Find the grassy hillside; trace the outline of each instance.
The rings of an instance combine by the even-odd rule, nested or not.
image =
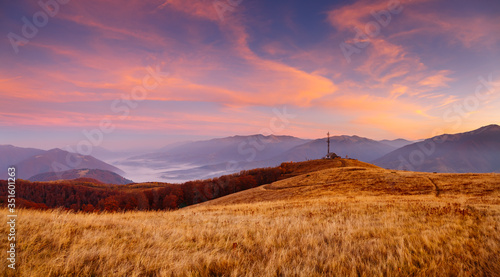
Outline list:
[[[437,196],[437,199],[443,198],[466,196],[469,201],[492,201],[496,204],[500,204],[500,174],[472,174],[426,173],[388,170],[354,160],[335,160],[339,163],[344,161],[346,167],[339,167],[326,169],[289,178],[267,185],[230,195],[198,205],[221,205],[283,200],[295,200],[299,201],[324,197],[337,197],[341,195],[347,197],[368,196],[418,196]]]
[[[437,174],[391,171],[350,160],[337,160],[341,166],[307,173],[175,211],[108,213],[77,213],[60,210],[43,211],[33,210],[21,210],[18,217],[19,257],[18,276],[306,276],[497,276],[500,271],[500,174]],[[301,168],[306,172],[308,166],[322,161],[315,161],[310,164],[290,164],[288,174],[292,175]],[[0,239],[1,246],[7,245],[6,235]],[[7,233],[7,224],[0,226],[1,233]],[[6,269],[6,259],[1,259],[0,266]]]
[[[182,184],[174,184],[153,182],[137,184],[133,183],[126,185],[105,185],[93,179],[83,178],[43,182],[34,182],[17,179],[16,184],[16,196],[18,207],[43,209],[54,208],[70,209],[74,211],[115,211],[138,210],[162,210],[175,209],[211,200],[240,191],[256,187],[282,179],[327,168],[340,167],[359,164],[365,166],[370,165],[352,160],[316,160],[299,163],[283,163],[278,167],[254,169],[210,179],[190,181]],[[6,206],[7,196],[7,180],[0,180],[0,207]]]
[[[134,182],[124,178],[118,174],[107,170],[93,169],[73,169],[69,170],[60,172],[47,172],[36,175],[28,179],[31,181],[37,182],[42,182],[62,180],[72,180],[84,178],[96,180],[93,182],[108,184],[124,185],[129,184]]]

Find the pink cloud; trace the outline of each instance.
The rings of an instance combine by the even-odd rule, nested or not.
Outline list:
[[[110,116],[120,128],[135,130],[152,130],[156,128],[188,131],[195,128],[206,134],[217,131],[227,131],[227,126],[235,126],[243,132],[259,132],[259,126],[265,119],[264,113],[247,112],[253,107],[265,108],[284,105],[300,109],[314,108],[321,111],[321,117],[346,116],[352,123],[374,126],[388,132],[399,133],[408,126],[423,126],[436,116],[436,111],[457,101],[458,97],[442,92],[458,79],[450,69],[434,67],[424,62],[410,44],[416,36],[441,36],[450,44],[481,50],[498,42],[498,18],[493,19],[474,16],[459,18],[422,8],[424,4],[431,6],[433,1],[402,1],[403,13],[392,16],[392,22],[380,35],[373,37],[358,59],[350,65],[334,51],[332,42],[342,37],[352,44],[354,35],[353,28],[365,29],[367,22],[373,21],[372,12],[387,9],[388,1],[358,1],[327,12],[328,22],[337,32],[317,45],[301,48],[279,39],[270,39],[260,46],[258,53],[251,43],[253,38],[247,26],[249,18],[230,16],[221,21],[211,1],[187,0],[129,1],[125,3],[114,0],[75,2],[57,17],[88,30],[89,36],[84,46],[74,45],[70,41],[57,44],[43,39],[35,40],[27,46],[40,52],[57,65],[48,67],[23,64],[16,65],[15,74],[4,69],[0,74],[0,96],[21,106],[30,101],[61,103],[114,100],[130,93],[133,87],[141,84],[147,67],[159,64],[170,74],[158,88],[149,92],[147,100],[165,101],[209,102],[219,105],[212,115],[193,112],[172,112],[136,110],[136,114],[124,122],[107,110],[95,116],[95,111],[84,112],[54,112],[33,106],[31,111],[3,110],[1,116],[5,125],[8,121],[21,125],[62,126],[95,126],[103,116]],[[190,24],[182,29],[182,41],[164,34],[160,27],[147,25],[143,18],[174,13],[181,18],[188,17]],[[310,136],[309,126],[316,126],[320,135],[325,125],[310,121],[305,121],[289,131]],[[217,39],[205,40],[204,33],[209,23]],[[287,59],[277,59],[281,54]],[[136,21],[129,19],[139,15]]]

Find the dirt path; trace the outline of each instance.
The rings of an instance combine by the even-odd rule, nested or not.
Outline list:
[[[440,193],[440,190],[436,183],[429,177],[426,178],[434,185],[434,186],[436,190],[436,197],[439,197]]]
[[[346,167],[347,166],[345,160],[341,159],[340,158],[341,163],[341,167]]]

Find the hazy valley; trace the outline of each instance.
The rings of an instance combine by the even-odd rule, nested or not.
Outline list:
[[[287,136],[239,136],[172,145],[154,153],[128,156],[98,148],[99,155],[110,162],[57,149],[48,151],[10,146],[0,146],[7,162],[17,156],[16,204],[23,219],[18,228],[20,266],[17,276],[242,276],[451,276],[494,276],[500,269],[496,256],[500,248],[500,177],[498,161],[500,126],[491,125],[466,133],[440,136],[416,142],[402,140],[377,141],[355,136],[330,136],[331,150],[347,158],[320,159],[325,153],[326,139],[305,140]],[[130,176],[122,169],[126,169],[146,180],[178,180],[177,185],[170,182],[134,182],[121,176]],[[7,205],[7,181],[0,181],[0,205]],[[69,158],[75,160],[75,169],[67,168]],[[419,152],[425,156],[420,162],[412,160]],[[53,172],[55,163],[66,170]],[[362,160],[374,160],[375,165]],[[0,242],[7,245],[6,236]]]
[[[115,152],[98,147],[94,150],[99,159],[78,154],[70,154],[65,150],[53,149],[48,151],[10,146],[0,146],[0,152],[6,161],[0,161],[4,167],[14,165],[19,168],[20,178],[28,179],[38,174],[56,171],[60,172],[73,169],[97,169],[111,171],[135,182],[156,181],[174,183],[180,183],[192,180],[212,178],[255,168],[277,166],[283,162],[297,162],[323,158],[326,154],[326,138],[310,140],[287,136],[273,136],[254,135],[250,136],[237,136],[201,141],[175,143],[157,150],[153,153],[135,154]],[[500,172],[500,125],[490,125],[467,133],[443,135],[414,142],[402,139],[378,141],[357,136],[331,136],[331,151],[342,157],[347,157],[375,164],[384,168],[443,173],[462,172],[480,173]],[[0,173],[0,178],[6,179],[6,173]]]

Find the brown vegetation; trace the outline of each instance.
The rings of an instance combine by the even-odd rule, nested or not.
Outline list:
[[[155,210],[164,210],[175,209],[203,202],[236,192],[252,188],[278,180],[282,175],[280,166],[272,168],[263,168],[243,171],[239,173],[211,179],[191,181],[182,184],[152,183],[121,185],[106,185],[87,179],[62,180],[45,182],[33,182],[17,179],[16,184],[16,198],[20,207],[37,209],[58,208],[70,209],[74,211],[84,211],[88,212],[101,211]],[[8,193],[6,180],[0,180],[0,206],[6,206]]]
[[[175,211],[141,211],[118,213],[86,213],[61,210],[20,210],[19,215],[19,267],[18,276],[460,276],[497,276],[500,271],[500,174],[437,174],[391,171],[344,159],[346,167],[330,168],[307,173]],[[1,246],[8,245],[5,236],[0,239]],[[6,269],[6,259],[1,259],[0,266]],[[5,224],[0,227],[2,233],[8,232]],[[304,164],[289,166],[308,167]],[[330,164],[338,161],[323,161]]]

